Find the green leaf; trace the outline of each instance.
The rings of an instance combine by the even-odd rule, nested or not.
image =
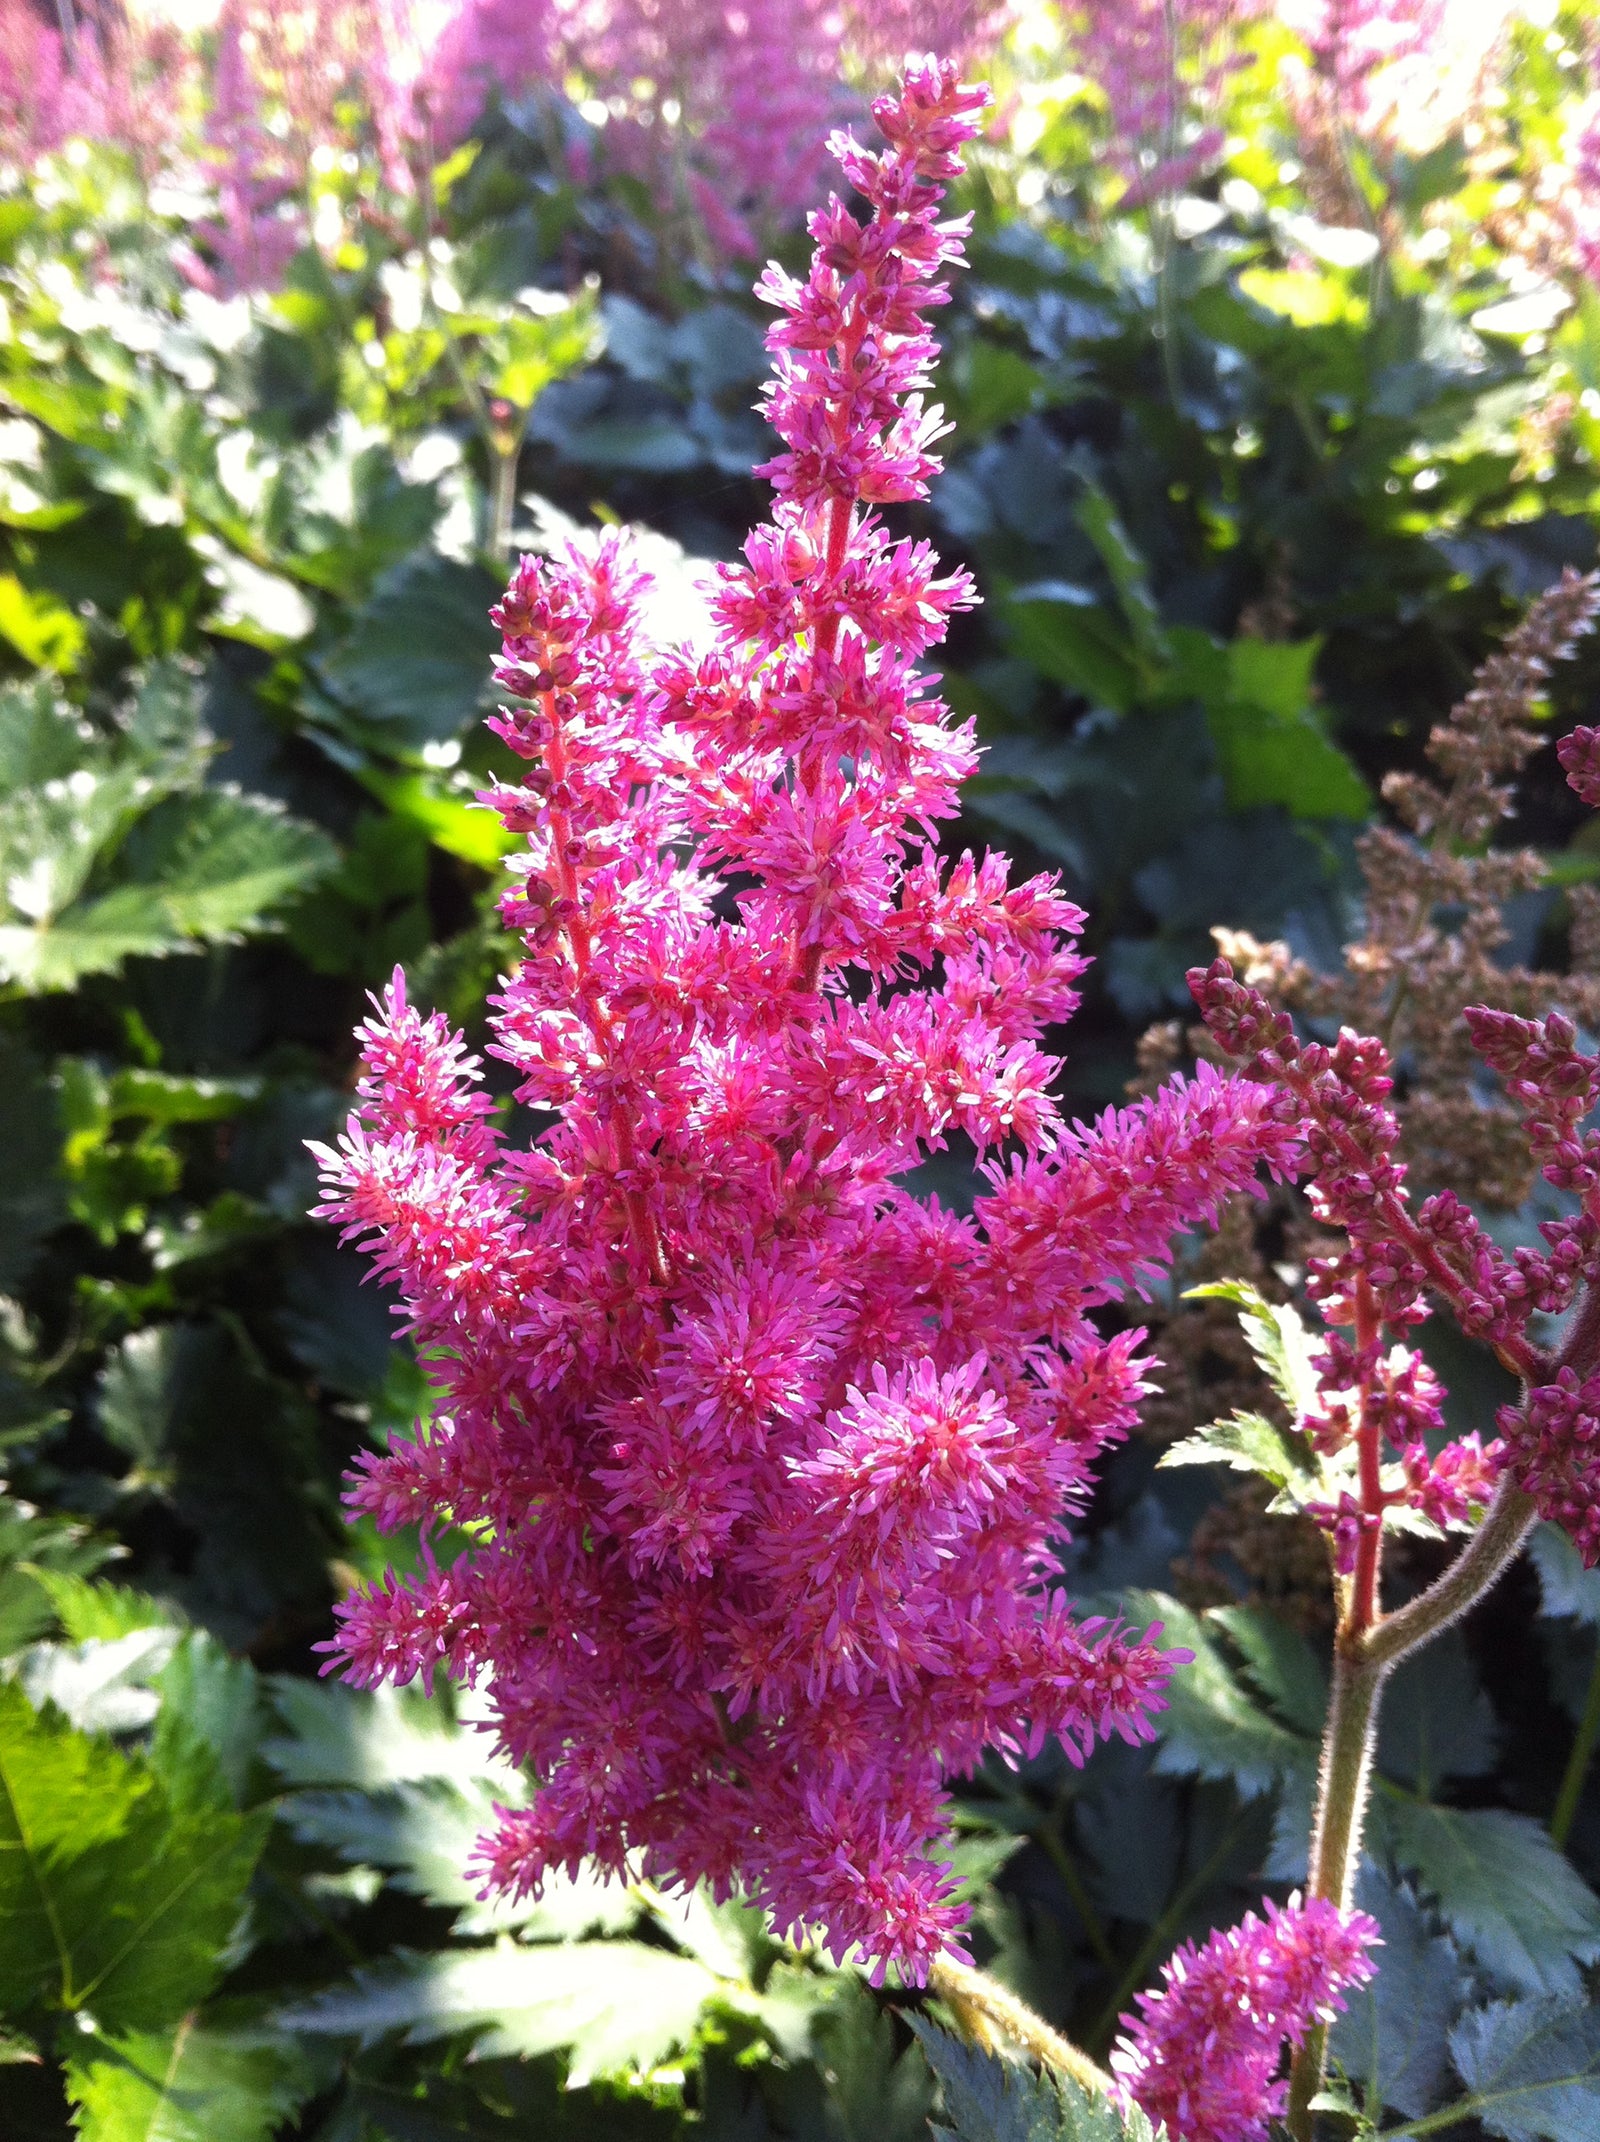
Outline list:
[[[1468,1984],[1461,1957],[1447,1937],[1433,1931],[1409,1887],[1392,1883],[1369,1862],[1363,1869],[1356,1902],[1382,1926],[1383,1946],[1375,1952],[1377,1977],[1347,1994],[1348,2009],[1335,2020],[1329,2041],[1332,2057],[1361,2089],[1372,2117],[1386,2107],[1409,2117],[1422,2115],[1435,2103],[1448,2070],[1448,2032]]]
[[[390,816],[420,829],[435,846],[481,868],[492,869],[511,849],[515,841],[496,815],[473,802],[470,793],[451,792],[438,775],[422,770],[400,772],[369,765],[360,769],[359,779],[383,804]]]
[[[953,413],[963,440],[969,448],[980,437],[1013,422],[1047,399],[1045,375],[1016,351],[981,336],[958,349],[942,376],[952,393]]]
[[[1600,1569],[1587,1569],[1567,1533],[1554,1523],[1543,1523],[1535,1529],[1530,1542],[1530,1552],[1541,1582],[1541,1612],[1550,1617],[1574,1619],[1592,1627],[1600,1626]]]
[[[154,1719],[160,1703],[151,1686],[171,1659],[176,1633],[169,1628],[146,1627],[117,1638],[73,1644],[43,1643],[32,1647],[20,1662],[17,1681],[37,1710],[49,1706],[79,1730],[92,1733],[120,1734],[142,1729]]]
[[[1314,1496],[1319,1483],[1319,1469],[1305,1437],[1296,1431],[1285,1430],[1261,1414],[1237,1413],[1227,1419],[1213,1422],[1169,1447],[1157,1463],[1162,1467],[1219,1465],[1266,1478],[1290,1506],[1299,1507]]]
[[[347,1861],[390,1869],[398,1888],[458,1913],[456,1932],[466,1934],[516,1927],[526,1940],[572,1940],[594,1931],[618,1933],[638,1925],[646,1906],[636,1889],[586,1873],[579,1877],[551,1876],[538,1900],[482,1902],[467,1869],[477,1839],[493,1824],[496,1803],[505,1796],[485,1783],[466,1784],[446,1777],[426,1776],[361,1791],[304,1791],[288,1796],[280,1813],[300,1841],[329,1847]]]
[[[97,1581],[65,1570],[39,1569],[33,1572],[72,1643],[113,1640],[143,1629],[181,1625],[183,1617],[177,1607],[115,1582]]]
[[[529,410],[547,385],[586,364],[599,350],[594,304],[580,295],[576,302],[562,299],[553,307],[542,303],[538,311],[514,314],[497,325],[488,342],[488,350],[497,367],[493,376],[493,392],[520,410]]]
[[[66,779],[95,756],[92,729],[75,708],[60,696],[58,687],[46,677],[0,685],[0,796]]]
[[[1506,2142],[1600,2142],[1600,2009],[1592,2003],[1546,1999],[1494,2005],[1465,2016],[1451,2036],[1451,2050],[1459,2073],[1470,2094],[1457,2110]]]
[[[0,1658],[9,1657],[51,1627],[57,1612],[51,1587],[55,1581],[81,1581],[108,1559],[114,1550],[111,1542],[95,1539],[86,1528],[59,1517],[43,1515],[29,1505],[0,1494]]]
[[[1363,820],[1372,809],[1372,794],[1351,760],[1327,737],[1311,709],[1292,719],[1277,717],[1237,699],[1207,709],[1208,723],[1224,776],[1229,807],[1236,812],[1276,805],[1302,820]]]
[[[241,1911],[267,1821],[210,1810],[177,1810],[147,1764],[31,1709],[19,1688],[0,1684],[0,2010],[21,2014],[42,2004],[92,2012],[102,2029],[160,2030],[173,2024],[210,1989]]]
[[[261,1725],[258,1676],[248,1659],[235,1658],[204,1630],[185,1632],[156,1684],[161,1706],[149,1754],[150,1763],[174,1798],[225,1807],[244,1804],[251,1769],[259,1749]]]
[[[175,1326],[150,1326],[130,1334],[109,1356],[100,1378],[97,1405],[98,1424],[106,1438],[133,1460],[141,1475],[152,1480],[163,1478],[168,1461],[167,1432],[170,1416],[169,1387],[181,1345],[181,1334]]]
[[[1172,650],[1162,626],[1159,611],[1149,588],[1145,562],[1131,541],[1109,497],[1097,484],[1087,480],[1075,510],[1075,519],[1096,549],[1111,579],[1141,658],[1152,669],[1163,667],[1172,659]]]
[[[1239,1307],[1242,1331],[1256,1359],[1292,1420],[1299,1422],[1315,1407],[1319,1393],[1313,1358],[1320,1349],[1320,1338],[1308,1328],[1292,1305],[1271,1304],[1248,1282],[1228,1279],[1200,1285],[1185,1291],[1185,1300],[1221,1299]]]
[[[353,1786],[368,1791],[411,1779],[444,1778],[469,1788],[486,1785],[501,1802],[521,1798],[522,1784],[516,1769],[492,1755],[490,1736],[458,1721],[443,1690],[430,1697],[419,1688],[358,1691],[337,1682],[274,1675],[269,1683],[272,1702],[287,1731],[263,1744],[262,1754],[282,1779],[293,1785]]]
[[[1223,1630],[1243,1657],[1246,1676],[1286,1725],[1304,1734],[1320,1736],[1326,1714],[1328,1682],[1323,1662],[1303,1636],[1270,1609],[1238,1606],[1210,1610],[1206,1618],[1208,1626]]]
[[[1104,2098],[1091,2097],[1069,2078],[1042,2073],[985,2052],[918,2016],[907,2017],[940,2084],[942,2102],[933,2133],[942,2142],[1157,2142],[1166,2129],[1153,2131],[1146,2116],[1136,2108],[1125,2114]]]
[[[117,2037],[95,2036],[72,2050],[65,2070],[80,2142],[266,2142],[311,2094],[317,2082],[314,2068],[292,2040],[281,2034],[220,2029],[189,2018],[167,2033],[136,2032]]]
[[[161,1127],[230,1120],[261,1096],[264,1087],[259,1079],[224,1079],[175,1075],[140,1066],[120,1068],[107,1082],[106,1111],[110,1120],[133,1116]]]
[[[58,1136],[54,1098],[42,1068],[30,1051],[12,1034],[0,1030],[0,1090],[5,1094],[5,1134],[0,1140],[0,1288],[14,1286],[29,1269],[39,1242],[64,1216],[64,1199],[56,1167]]]
[[[1580,1985],[1577,1964],[1600,1958],[1600,1902],[1534,1819],[1499,1809],[1447,1809],[1380,1788],[1372,1801],[1372,1848],[1411,1872],[1433,1897],[1452,1932],[1488,1970],[1521,1992],[1572,1995]]]
[[[1005,615],[1015,650],[1046,677],[1097,704],[1125,712],[1134,704],[1139,688],[1138,673],[1127,634],[1112,612],[1084,597],[1086,591],[1057,583],[1041,583],[1035,588],[1018,589],[1007,599]]]
[[[142,881],[133,889],[154,898],[171,937],[223,942],[260,923],[274,907],[333,867],[337,853],[324,833],[291,817],[274,801],[228,789],[209,789],[194,797],[170,799],[139,826],[124,850],[122,870]]]
[[[0,574],[0,634],[30,667],[70,673],[76,667],[87,641],[83,620],[47,590],[29,590],[12,573]]]
[[[530,2057],[564,2048],[570,2052],[569,2081],[575,2087],[601,2076],[645,2073],[693,2038],[702,2006],[723,1983],[699,1961],[632,1941],[591,1941],[527,1947],[504,1940],[491,1947],[429,1955],[401,1952],[390,1962],[356,1973],[352,1984],[328,1990],[283,2012],[279,2023],[298,2032],[354,2038],[366,2046],[397,2034],[409,2045],[460,2035],[469,2037],[478,2056]]]
[[[1229,806],[1237,810],[1280,804],[1298,819],[1363,818],[1373,801],[1365,783],[1345,754],[1328,737],[1314,702],[1312,675],[1323,643],[1320,637],[1298,642],[1269,642],[1243,637],[1218,650],[1222,668],[1209,672],[1200,691],[1227,785]]]
[[[85,770],[81,778],[12,796],[0,823],[0,858],[6,869],[7,898],[15,920],[0,922],[0,977],[30,995],[70,988],[87,975],[115,972],[130,957],[167,955],[198,941],[225,941],[262,922],[272,908],[332,865],[336,853],[324,834],[290,817],[272,801],[223,789],[166,798],[127,831],[148,805],[147,785],[130,770],[101,776]],[[86,893],[91,875],[114,848],[118,849],[109,890]]]
[[[1246,1798],[1269,1792],[1284,1776],[1303,1771],[1315,1761],[1314,1743],[1281,1723],[1261,1706],[1229,1663],[1205,1620],[1164,1594],[1135,1592],[1126,1595],[1129,1615],[1139,1623],[1161,1622],[1164,1648],[1184,1647],[1194,1652],[1193,1662],[1178,1670],[1169,1687],[1169,1706],[1160,1719],[1161,1742],[1154,1768],[1166,1774],[1231,1780]]]
[[[822,2069],[827,2094],[830,2134],[842,2142],[926,2142],[933,2092],[932,2076],[920,2049],[913,2045],[897,2056],[893,2016],[856,1980],[844,1977],[830,1980],[813,1977],[809,1982],[813,2001],[809,2051]],[[826,2004],[815,2006],[819,1994]]]
[[[1467,1647],[1457,1631],[1448,1630],[1417,1655],[1403,1663],[1386,1685],[1380,1719],[1378,1766],[1385,1775],[1400,1778],[1425,1799],[1444,1778],[1485,1776],[1493,1770],[1496,1736],[1493,1709],[1477,1678]]]
[[[452,740],[478,716],[490,685],[494,637],[487,613],[502,590],[484,570],[423,551],[384,573],[353,619],[347,637],[318,665],[330,688],[365,721],[377,725],[401,750],[419,750],[425,743]]]
[[[700,467],[706,459],[705,449],[692,431],[680,421],[664,414],[634,418],[620,416],[600,418],[562,430],[559,443],[563,458],[599,469],[625,469],[653,475],[669,475]]]

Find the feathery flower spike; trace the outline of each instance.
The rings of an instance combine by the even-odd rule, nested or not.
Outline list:
[[[921,495],[937,465],[928,319],[966,228],[938,212],[987,97],[929,59],[874,107],[886,146],[833,143],[866,213],[833,198],[810,219],[817,249],[804,282],[771,267],[775,511],[719,585],[714,645],[665,653],[647,645],[627,545],[610,535],[553,563],[523,559],[500,606],[504,735],[527,772],[485,798],[525,842],[502,910],[524,953],[494,1003],[495,1052],[515,1069],[519,1098],[557,1118],[527,1149],[504,1142],[457,1037],[411,1007],[398,976],[365,1032],[360,1105],[338,1150],[323,1150],[327,1216],[372,1247],[446,1400],[428,1432],[363,1462],[352,1500],[384,1526],[457,1520],[477,1542],[455,1563],[360,1593],[342,1609],[334,1660],[351,1680],[487,1676],[503,1748],[539,1782],[532,1808],[505,1813],[480,1850],[487,1885],[522,1892],[585,1859],[670,1884],[746,1885],[785,1931],[920,1978],[961,1927],[946,1850],[945,1774],[1059,1739],[1075,1762],[1106,1734],[1144,1740],[1174,1663],[1144,1632],[1075,1620],[1052,1579],[1060,1530],[1103,1448],[1132,1422],[1144,1386],[1136,1333],[1103,1341],[1086,1313],[1161,1266],[1171,1235],[1298,1151],[1283,1103],[1265,1087],[1211,1072],[1088,1126],[1062,1121],[1043,1033],[1075,1008],[1079,913],[1045,877],[1013,885],[1002,857],[939,862],[927,829],[950,814],[976,751],[918,664],[974,588],[882,522],[880,505]],[[960,1131],[989,1171],[970,1218],[913,1195],[899,1178]]]
[[[1370,1981],[1376,1969],[1366,1951],[1381,1939],[1375,1920],[1319,1900],[1293,1898],[1282,1909],[1267,1900],[1264,1920],[1248,1913],[1236,1928],[1216,1931],[1200,1949],[1187,1943],[1168,1961],[1159,1990],[1137,1996],[1138,2016],[1123,2015],[1124,2030],[1109,2063],[1122,2089],[1173,2142],[1266,2142],[1269,2122],[1285,2111],[1286,2084],[1276,2076],[1286,2044],[1298,2047],[1310,2029],[1344,2007],[1343,1989]]]

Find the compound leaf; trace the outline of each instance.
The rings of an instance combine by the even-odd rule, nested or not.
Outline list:
[[[309,2061],[286,2035],[221,2030],[190,2019],[168,2033],[130,2033],[116,2038],[95,2037],[70,2057],[66,2077],[80,2142],[266,2142],[313,2091],[316,2076]]]
[[[1103,2097],[1089,2097],[1075,2082],[1006,2062],[915,2016],[909,2019],[941,2087],[941,2114],[932,2131],[940,2142],[1158,2142],[1166,2130],[1153,2131],[1147,2117],[1136,2108],[1126,2114]]]
[[[632,1941],[597,1941],[527,1947],[503,1940],[492,1947],[427,1954],[405,1953],[287,2011],[278,2019],[285,2027],[313,2035],[351,2037],[368,2046],[394,2034],[411,2044],[455,2036],[469,2037],[478,2055],[530,2057],[565,2048],[570,2053],[568,2080],[575,2087],[600,2076],[646,2072],[693,2038],[704,2002],[727,1986],[699,1961]]]
[[[1587,2002],[1546,1999],[1493,2005],[1466,2015],[1451,2036],[1451,2052],[1469,2094],[1459,2111],[1505,2142],[1600,2142],[1600,2009]]]
[[[1534,1819],[1501,1809],[1460,1810],[1421,1802],[1395,1791],[1379,1791],[1373,1802],[1373,1841],[1435,1897],[1448,1927],[1490,1973],[1522,1992],[1571,1995],[1579,1989],[1578,1963],[1600,1957],[1600,1902]]]
[[[92,2011],[100,2026],[113,2032],[169,2028],[209,1990],[238,1919],[265,1830],[265,1820],[207,1808],[176,1808],[148,1765],[31,1708],[19,1687],[0,1685],[0,2009],[16,2014],[43,2004]]]

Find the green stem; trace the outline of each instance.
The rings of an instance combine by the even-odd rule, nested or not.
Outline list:
[[[1477,1532],[1442,1576],[1422,1594],[1367,1628],[1343,1630],[1336,1648],[1333,1688],[1324,1739],[1311,1857],[1310,1894],[1348,1908],[1360,1859],[1363,1818],[1370,1784],[1372,1748],[1383,1681],[1397,1664],[1449,1626],[1490,1589],[1520,1551],[1536,1515],[1532,1501],[1507,1476]],[[1292,2061],[1287,2125],[1294,2142],[1313,2142],[1314,2120],[1310,2107],[1322,2084],[1326,2050],[1326,2030],[1310,2033]]]
[[[1549,1825],[1552,1842],[1561,1850],[1566,1848],[1600,1730],[1600,1646],[1598,1644],[1585,1704]]]
[[[1458,1557],[1432,1586],[1367,1631],[1362,1641],[1362,1656],[1372,1663],[1391,1668],[1454,1622],[1491,1588],[1521,1550],[1536,1518],[1536,1506],[1508,1477],[1504,1479],[1481,1525]]]
[[[1325,1730],[1310,1862],[1309,1894],[1348,1910],[1359,1860],[1362,1823],[1371,1780],[1372,1754],[1379,1694],[1387,1668],[1373,1665],[1344,1649],[1336,1650],[1330,1706]],[[1327,2026],[1319,2026],[1308,2034],[1291,2065],[1287,2124],[1297,2142],[1308,2142],[1313,2130],[1310,2103],[1321,2087],[1326,2054]]]
[[[1109,1972],[1116,1969],[1115,1953],[1081,1875],[1055,1822],[1047,1820],[1031,1833],[1056,1870],[1081,1921],[1096,1955]]]
[[[1238,1819],[1229,1825],[1217,1847],[1192,1877],[1182,1887],[1134,1955],[1117,1986],[1100,2015],[1091,2034],[1093,2042],[1099,2043],[1110,2037],[1127,2002],[1143,1983],[1152,1960],[1165,1953],[1194,1900],[1210,1883],[1236,1845],[1243,1822]]]
[[[491,484],[489,551],[496,561],[503,565],[510,557],[521,439],[520,432],[516,441],[507,448],[490,440]]]
[[[1015,1995],[988,1975],[946,1956],[936,1959],[929,1969],[929,1990],[947,2003],[968,2035],[987,2047],[996,2036],[1011,2040],[1048,2067],[1067,2074],[1094,2097],[1107,2097],[1115,2091],[1112,2077],[1079,2048],[1049,2026]]]
[[[1415,2138],[1437,2133],[1462,2124],[1474,2116],[1489,2101],[1477,2096],[1469,2096],[1398,2127],[1382,2130],[1376,2142],[1406,2142],[1406,2138]]]

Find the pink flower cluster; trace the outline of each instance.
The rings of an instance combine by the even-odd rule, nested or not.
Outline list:
[[[1248,1913],[1237,1927],[1215,1933],[1200,1949],[1185,1944],[1165,1966],[1162,1988],[1136,1997],[1140,2014],[1121,2018],[1126,2032],[1112,2052],[1110,2065],[1124,2091],[1158,2127],[1164,2122],[1171,2142],[1266,2142],[1268,2123],[1285,2111],[1286,2085],[1276,2077],[1286,2043],[1297,2048],[1311,2029],[1343,2007],[1342,1989],[1371,1980],[1375,1968],[1366,1951],[1381,1938],[1375,1920],[1319,1900],[1293,1899],[1282,1909],[1267,1901],[1264,1920]]]
[[[1102,1340],[1087,1314],[1163,1263],[1170,1236],[1297,1150],[1276,1095],[1210,1071],[1087,1127],[1062,1120],[1042,1032],[1075,1007],[1077,912],[1047,878],[1012,885],[1001,857],[942,865],[928,843],[976,756],[919,664],[972,584],[882,525],[878,504],[924,496],[942,420],[925,399],[934,347],[925,322],[964,234],[937,209],[987,97],[930,60],[873,107],[887,147],[834,146],[869,213],[832,201],[810,220],[817,249],[804,282],[771,268],[775,512],[721,579],[714,645],[657,654],[639,628],[640,581],[614,539],[549,565],[523,559],[501,606],[505,735],[528,771],[486,798],[527,844],[503,909],[525,952],[495,1003],[495,1052],[515,1069],[519,1099],[555,1118],[526,1148],[504,1141],[457,1039],[393,988],[365,1033],[360,1107],[337,1151],[323,1150],[328,1217],[375,1246],[446,1401],[429,1431],[367,1462],[353,1499],[386,1527],[454,1518],[477,1542],[453,1567],[386,1582],[345,1605],[336,1652],[351,1680],[489,1676],[503,1745],[541,1787],[481,1848],[493,1889],[534,1890],[552,1868],[636,1863],[662,1883],[747,1884],[779,1923],[919,1977],[961,1924],[944,1850],[946,1772],[1059,1739],[1076,1762],[1102,1734],[1144,1739],[1175,1661],[1143,1634],[1074,1617],[1052,1576],[1061,1524],[1142,1396],[1136,1333]],[[979,1152],[987,1184],[968,1218],[904,1188],[904,1172],[959,1134]]]
[[[1288,0],[1277,12],[1307,45],[1315,81],[1306,89],[1322,123],[1366,141],[1417,150],[1430,146],[1462,121],[1483,91],[1485,74],[1514,10],[1510,0],[1377,0]]]
[[[1362,1540],[1370,1535],[1373,1549],[1385,1509],[1404,1505],[1443,1529],[1471,1525],[1491,1499],[1504,1457],[1504,1444],[1497,1440],[1486,1446],[1474,1431],[1449,1441],[1443,1411],[1445,1392],[1436,1375],[1414,1351],[1400,1344],[1384,1349],[1376,1319],[1365,1329],[1357,1316],[1355,1338],[1331,1331],[1317,1362],[1320,1403],[1307,1425],[1316,1450],[1329,1457],[1355,1446],[1360,1452],[1363,1427],[1399,1457],[1399,1477],[1369,1479],[1361,1494],[1343,1490],[1336,1503],[1308,1503],[1307,1512],[1331,1534],[1338,1573],[1348,1576],[1358,1571]]]
[[[1264,0],[1085,0],[1066,11],[1075,60],[1104,95],[1109,120],[1111,161],[1128,181],[1132,202],[1147,202],[1184,189],[1214,162],[1223,145],[1223,134],[1209,115],[1228,76],[1239,63],[1238,30],[1263,9]]]
[[[174,28],[107,8],[103,28],[94,10],[66,11],[66,28],[25,0],[0,0],[0,154],[24,164],[58,148],[74,136],[96,136],[123,143],[146,170],[154,167],[171,144],[180,123],[181,108],[194,74],[192,55]]]
[[[1361,1496],[1322,1516],[1334,1531],[1344,1567],[1355,1568],[1361,1534],[1374,1535],[1385,1503],[1403,1499],[1443,1524],[1456,1521],[1485,1498],[1505,1468],[1548,1517],[1566,1526],[1590,1565],[1600,1559],[1600,1310],[1589,1284],[1600,1252],[1600,1131],[1584,1127],[1600,1094],[1600,1058],[1579,1050],[1575,1024],[1558,1010],[1534,1019],[1480,1007],[1466,1013],[1473,1046],[1521,1110],[1530,1150],[1549,1184],[1576,1199],[1575,1211],[1539,1225],[1544,1247],[1502,1251],[1459,1197],[1441,1191],[1413,1210],[1396,1150],[1399,1124],[1385,1102],[1392,1085],[1389,1057],[1380,1041],[1344,1029],[1333,1046],[1300,1040],[1291,1022],[1220,960],[1189,978],[1212,1037],[1253,1076],[1290,1092],[1305,1123],[1310,1198],[1317,1217],[1347,1237],[1341,1253],[1311,1263],[1309,1290],[1336,1328],[1323,1359],[1323,1383],[1332,1392],[1316,1434],[1327,1449],[1366,1431]],[[1468,1437],[1429,1459],[1425,1436],[1442,1428],[1437,1381],[1402,1348],[1384,1357],[1380,1332],[1421,1323],[1441,1300],[1468,1335],[1488,1343],[1525,1384],[1525,1396],[1497,1416],[1502,1440],[1484,1448]],[[1559,747],[1570,784],[1586,801],[1600,800],[1600,729],[1577,729]],[[1547,1351],[1529,1335],[1534,1315],[1565,1316],[1588,1290],[1558,1351]],[[1371,1472],[1380,1435],[1401,1450],[1405,1480],[1391,1491]]]
[[[942,0],[933,13],[898,0],[841,8],[830,0],[652,0],[224,0],[212,42],[199,156],[219,191],[219,217],[205,235],[221,284],[269,287],[307,236],[307,185],[317,152],[372,151],[386,185],[410,194],[429,159],[460,144],[492,100],[577,85],[607,113],[601,139],[607,160],[649,182],[666,208],[689,209],[722,252],[753,254],[760,231],[794,222],[821,185],[830,123],[858,103],[847,82],[861,73],[880,78],[935,29],[945,51],[974,56],[1002,34],[1008,9],[994,0]],[[175,83],[194,79],[198,52],[171,31],[120,30],[109,46],[84,26],[67,42],[28,0],[0,0],[0,146],[24,162],[80,133],[127,142],[140,151],[177,149],[186,117]],[[152,37],[164,42],[159,67],[144,63]]]

